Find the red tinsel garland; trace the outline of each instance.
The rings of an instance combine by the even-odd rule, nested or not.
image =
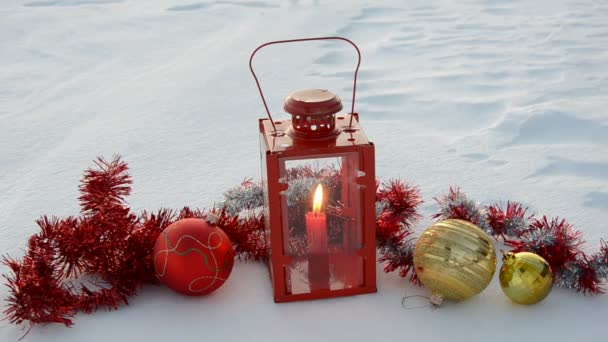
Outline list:
[[[86,171],[80,187],[81,216],[61,219],[44,216],[36,221],[41,231],[29,239],[27,252],[21,261],[4,256],[3,262],[13,273],[4,276],[10,291],[6,316],[11,323],[20,324],[26,321],[33,325],[43,323],[60,323],[70,326],[74,315],[77,311],[91,312],[100,309],[117,309],[121,303],[128,304],[128,298],[136,294],[139,287],[145,283],[156,283],[152,254],[157,237],[164,228],[176,220],[193,217],[205,218],[206,214],[199,210],[193,210],[186,207],[177,212],[163,208],[154,213],[145,212],[138,216],[130,212],[124,201],[131,191],[127,164],[116,157],[110,161],[99,158],[95,163],[97,167]],[[224,210],[213,210],[219,218],[218,226],[228,234],[235,247],[235,251],[240,258],[258,260],[264,257],[265,249],[260,246],[260,236],[263,226],[262,218],[254,216],[240,220],[227,214]],[[89,285],[75,285],[74,281],[87,275],[94,276],[98,281],[89,281]]]
[[[115,156],[110,162],[100,158],[95,162],[96,167],[86,171],[80,186],[81,216],[62,219],[44,216],[36,221],[41,231],[29,238],[26,254],[20,261],[4,256],[3,261],[12,273],[3,275],[9,288],[8,308],[4,311],[8,320],[15,324],[61,323],[70,326],[75,313],[79,311],[90,312],[100,309],[117,309],[121,303],[128,304],[128,299],[145,283],[156,283],[152,258],[153,248],[160,231],[177,220],[191,217],[206,218],[207,212],[186,207],[178,211],[163,209],[151,213],[133,214],[124,202],[131,190],[127,164]],[[470,221],[497,238],[501,237],[515,251],[532,251],[544,257],[553,267],[558,285],[573,288],[586,293],[602,293],[601,283],[608,275],[608,244],[602,240],[600,251],[590,257],[582,251],[582,235],[564,220],[526,216],[527,209],[518,202],[508,202],[505,208],[498,204],[482,207],[466,197],[459,188],[451,188],[448,194],[437,200],[440,210],[435,219],[459,218]],[[400,276],[409,276],[413,282],[417,282],[413,266],[414,239],[412,227],[421,217],[417,210],[422,201],[419,190],[401,180],[390,180],[377,186],[377,216],[376,227],[377,245],[385,272],[399,271]],[[228,200],[222,208],[210,210],[219,218],[217,224],[229,237],[239,258],[246,260],[265,260],[267,249],[263,238],[264,230],[263,216],[254,209],[262,203],[260,185],[249,181],[224,195]],[[94,277],[87,286],[82,284],[86,276]]]
[[[384,271],[388,273],[399,269],[400,276],[404,277],[410,274],[412,281],[418,282],[413,269],[413,235],[412,226],[421,219],[421,215],[416,210],[422,202],[419,190],[400,180],[392,180],[377,186],[377,197],[376,241],[380,254],[379,262],[384,264]]]
[[[551,236],[555,239],[554,244],[550,245],[540,242],[506,238],[505,244],[513,248],[514,252],[528,251],[534,248],[538,254],[544,257],[554,270],[559,270],[565,268],[566,264],[577,261],[577,256],[581,254],[580,246],[582,245],[582,233],[578,231],[574,231],[572,225],[564,219],[554,218],[550,221],[545,215],[540,219],[534,219],[527,230],[522,232],[518,237],[519,238],[531,235],[539,236],[543,232],[551,232]]]

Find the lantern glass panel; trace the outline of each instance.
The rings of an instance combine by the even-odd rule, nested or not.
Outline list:
[[[356,178],[364,175],[360,169],[358,153],[354,152],[303,158],[284,158],[279,161],[279,170],[280,182],[286,185],[287,189],[281,193],[283,248],[285,255],[291,257],[291,263],[285,266],[286,293],[291,294],[308,293],[319,290],[339,290],[362,286],[364,281],[364,260],[357,253],[362,247],[361,198],[362,186],[356,183]],[[323,196],[315,195],[319,187]]]

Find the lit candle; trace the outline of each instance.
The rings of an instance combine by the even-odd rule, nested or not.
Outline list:
[[[306,214],[306,224],[309,252],[310,253],[327,253],[327,234],[326,215],[320,211],[323,198],[323,189],[321,184],[319,184],[314,192],[313,207],[313,211]]]
[[[309,271],[309,279],[311,291],[322,289],[329,289],[329,269],[328,246],[327,230],[326,215],[321,212],[321,208],[323,197],[323,189],[320,183],[314,192],[313,205],[313,211],[306,214],[306,227],[309,251],[309,261],[308,265]]]

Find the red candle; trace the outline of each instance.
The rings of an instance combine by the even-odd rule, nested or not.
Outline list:
[[[309,258],[308,266],[310,287],[311,291],[322,289],[329,289],[329,269],[328,246],[327,230],[326,215],[320,211],[323,197],[323,189],[320,183],[315,190],[313,202],[313,211],[306,214],[306,224]]]
[[[326,215],[320,211],[323,198],[323,189],[320,183],[315,190],[313,202],[313,211],[306,214],[306,224],[309,253],[313,254],[316,253],[327,253],[327,234]]]

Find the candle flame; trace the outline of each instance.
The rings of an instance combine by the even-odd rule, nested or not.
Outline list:
[[[313,212],[316,214],[320,213],[321,209],[321,205],[323,200],[323,188],[321,184],[319,184],[316,189],[314,194],[313,205]]]

